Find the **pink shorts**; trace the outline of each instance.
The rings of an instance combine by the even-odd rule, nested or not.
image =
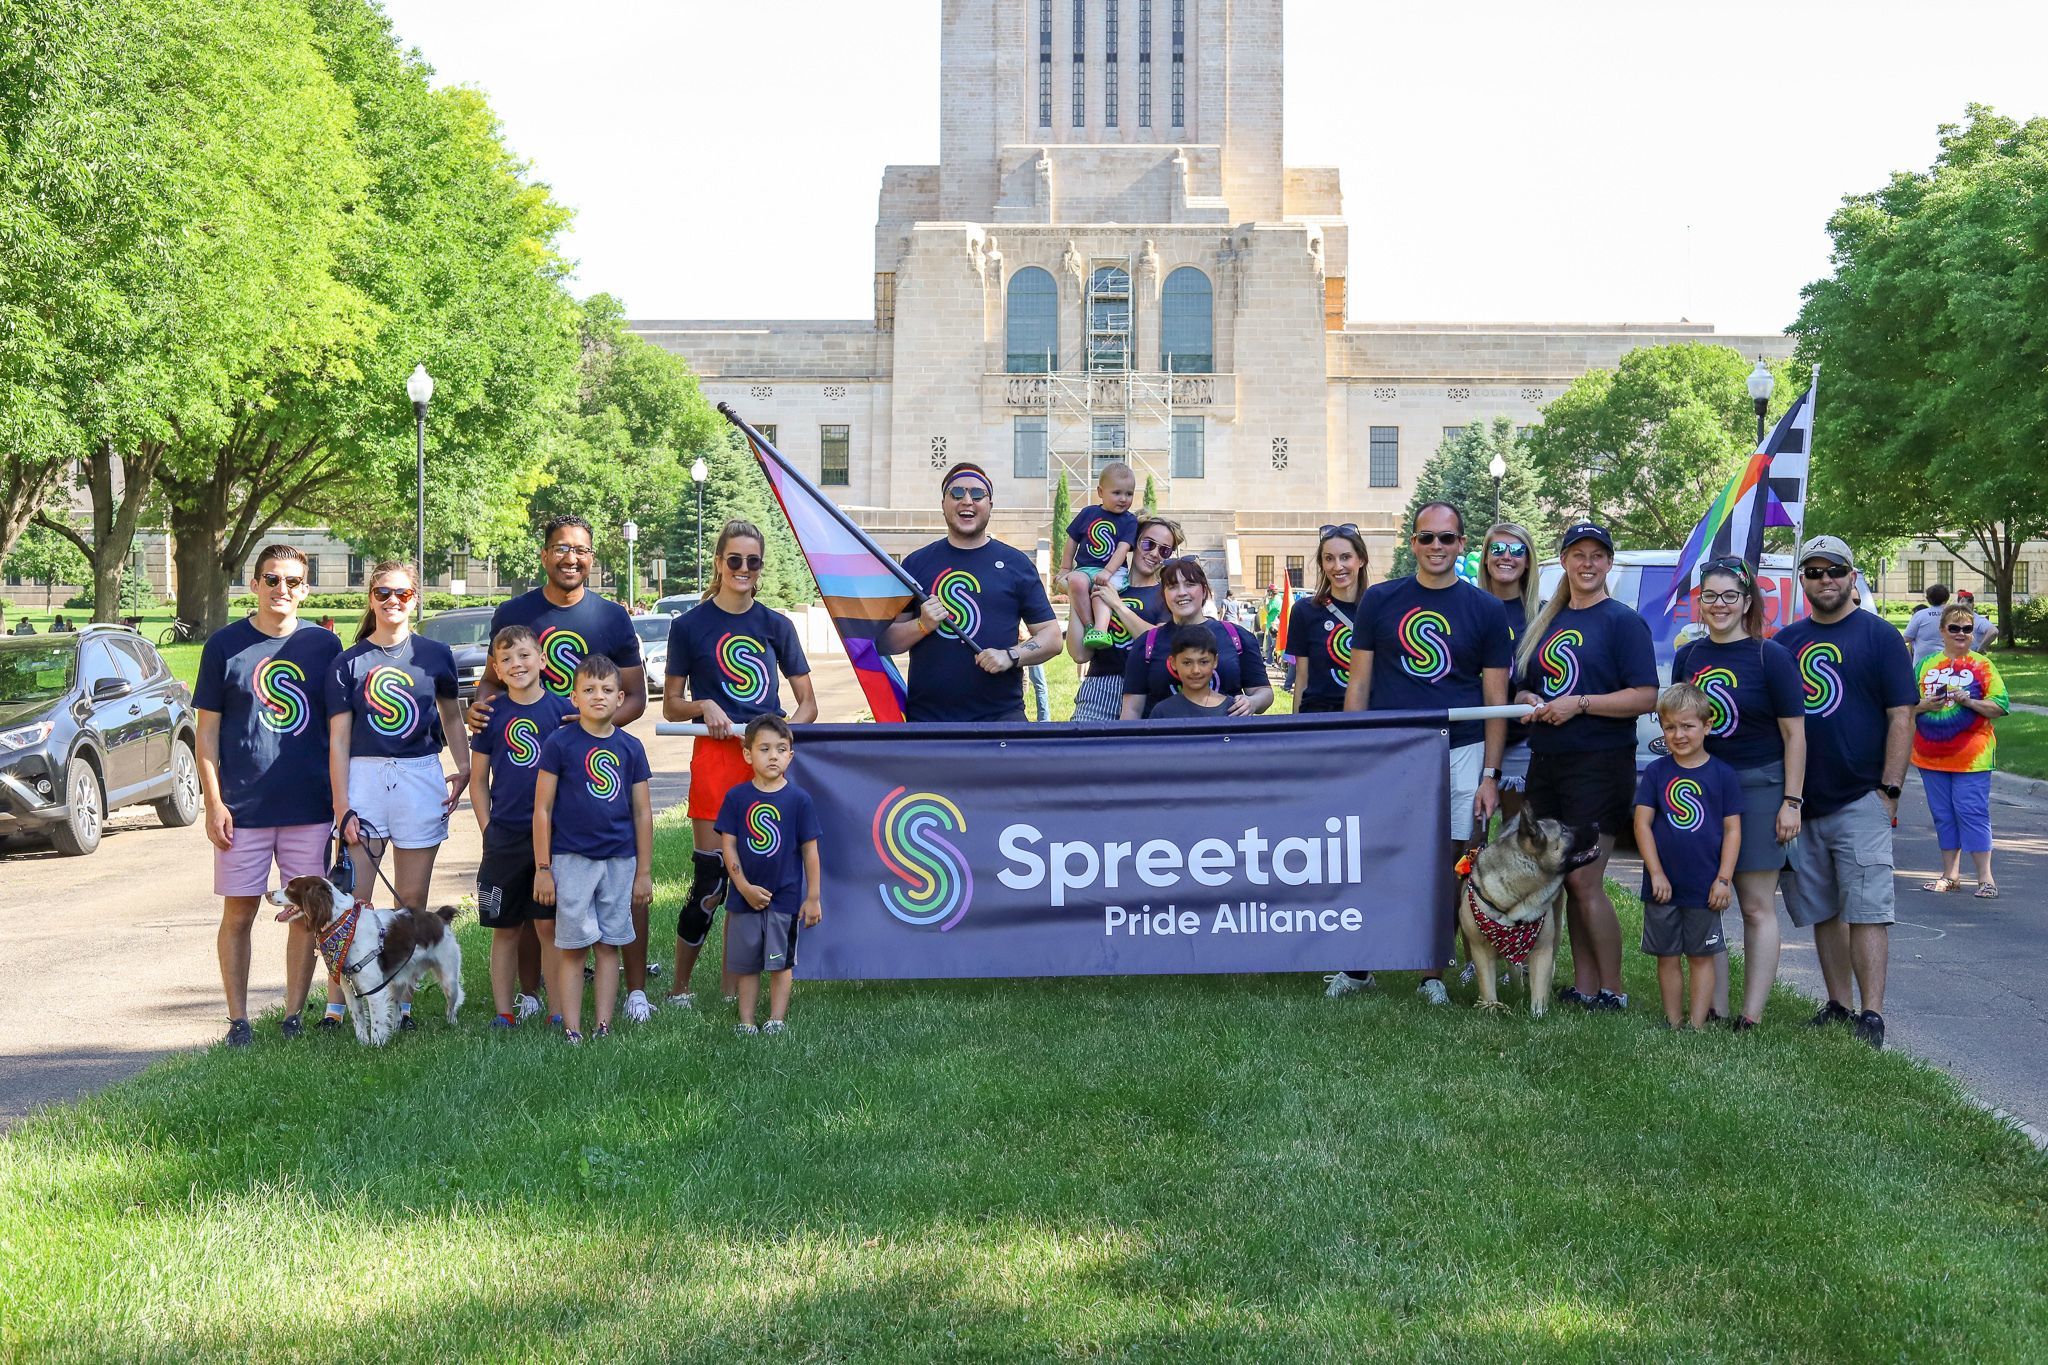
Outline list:
[[[332,826],[322,823],[263,828],[235,827],[229,850],[214,849],[214,894],[226,897],[250,897],[263,895],[271,888],[270,873],[274,862],[277,869],[279,886],[297,876],[324,876],[327,870],[328,842]]]

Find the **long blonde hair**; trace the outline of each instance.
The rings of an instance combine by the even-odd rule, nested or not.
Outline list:
[[[405,574],[415,591],[420,591],[420,579],[412,565],[401,561],[388,560],[377,563],[370,571],[366,579],[366,594],[370,599],[355,635],[355,643],[361,643],[372,634],[377,624],[374,591],[382,578],[396,574]],[[407,631],[411,628],[408,620]]]
[[[1525,623],[1534,619],[1539,612],[1538,573],[1535,542],[1527,530],[1518,524],[1498,521],[1487,532],[1480,554],[1482,575],[1489,572],[1485,567],[1485,560],[1490,557],[1490,543],[1505,533],[1519,540],[1526,552],[1524,559],[1525,568],[1519,594]],[[1490,593],[1492,589],[1489,576],[1485,585]]]
[[[701,594],[701,600],[708,601],[714,597],[722,585],[723,556],[730,542],[735,539],[750,538],[760,545],[765,567],[766,543],[764,535],[754,523],[740,519],[733,519],[725,523],[715,543],[710,581]],[[756,577],[757,593],[760,580]]]

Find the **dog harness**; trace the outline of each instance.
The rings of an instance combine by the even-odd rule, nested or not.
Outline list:
[[[317,941],[317,946],[332,975],[343,972],[349,949],[352,945],[362,912],[369,907],[366,902],[358,900]]]
[[[1496,952],[1519,966],[1524,964],[1543,928],[1548,915],[1523,923],[1503,922],[1479,896],[1475,887],[1468,881],[1466,889],[1467,902],[1481,935]]]

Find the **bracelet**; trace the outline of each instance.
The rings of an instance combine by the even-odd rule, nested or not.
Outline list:
[[[1783,803],[1791,806],[1796,810],[1803,806],[1803,798],[1799,796],[1788,795],[1783,798]]]
[[[1730,878],[1723,876],[1717,876],[1714,880],[1714,884],[1727,884],[1732,885]]]
[[[552,863],[541,863],[535,865],[535,872],[546,871],[552,872]]]
[[[1581,705],[1577,714],[1582,716],[1588,713],[1590,708],[1591,694],[1581,694]]]

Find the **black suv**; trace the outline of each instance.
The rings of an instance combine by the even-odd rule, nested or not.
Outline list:
[[[420,634],[448,646],[453,654],[458,681],[458,699],[466,707],[476,694],[487,661],[490,625],[495,609],[490,607],[452,609],[426,618],[419,628]]]
[[[119,807],[151,801],[165,826],[188,827],[203,813],[196,760],[196,718],[189,690],[172,676],[155,649],[132,628],[94,624],[75,633],[0,638],[0,834],[45,833],[62,854],[88,854],[98,846],[107,813]]]

